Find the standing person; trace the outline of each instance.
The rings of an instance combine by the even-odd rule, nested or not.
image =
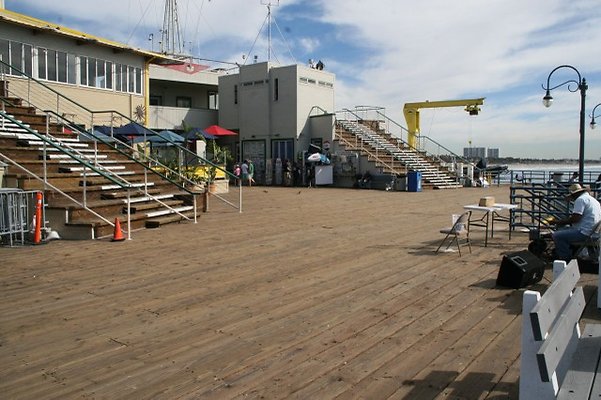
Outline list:
[[[568,184],[570,184],[578,182],[579,174],[578,172],[574,172],[570,178],[569,177]]]
[[[256,182],[255,181],[253,178],[254,174],[254,164],[251,162],[253,161],[249,159],[248,162],[248,185],[251,186],[253,185],[251,184]]]
[[[236,186],[238,186],[240,185],[241,171],[239,164],[235,164],[233,172],[236,178]]]
[[[572,257],[572,252],[569,244],[586,240],[591,234],[595,226],[601,219],[601,206],[599,202],[589,194],[587,189],[582,187],[580,184],[576,183],[569,186],[569,192],[568,199],[574,201],[572,213],[568,218],[557,221],[557,226],[570,225],[569,227],[555,231],[552,236],[554,241],[556,254],[559,259],[569,262]]]
[[[249,170],[248,161],[246,160],[244,160],[241,166],[241,171],[242,179],[241,184],[244,184],[245,181],[248,181],[248,174]]]

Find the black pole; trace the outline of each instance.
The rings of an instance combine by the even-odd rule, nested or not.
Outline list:
[[[579,181],[582,185],[584,179],[584,175],[585,139],[585,102],[586,92],[588,88],[585,77],[583,77],[579,87],[581,96],[580,121],[580,129],[579,158]]]
[[[579,148],[579,168],[578,172],[579,176],[578,182],[582,185],[584,177],[584,166],[585,134],[585,102],[586,92],[588,88],[585,78],[581,76],[580,72],[574,67],[570,65],[560,65],[552,70],[547,79],[547,83],[546,88],[543,84],[543,89],[547,92],[543,98],[543,102],[548,108],[553,100],[550,91],[566,84],[569,91],[576,92],[579,88],[581,96],[580,118],[579,135],[580,133]],[[550,79],[554,72],[562,68],[569,68],[576,72],[578,77],[578,81],[572,79],[559,84],[553,87],[550,86]],[[577,83],[577,89],[572,89],[570,86],[571,83]]]

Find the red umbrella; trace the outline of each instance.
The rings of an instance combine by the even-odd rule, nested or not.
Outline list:
[[[221,127],[217,125],[213,125],[204,129],[205,132],[211,135],[218,136],[226,136],[237,135],[237,133]]]

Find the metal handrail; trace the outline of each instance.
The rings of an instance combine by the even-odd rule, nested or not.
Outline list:
[[[409,168],[419,170],[427,171],[431,168],[436,168],[430,161],[426,159],[422,159],[420,155],[413,150],[411,153],[417,158],[417,160],[403,159],[403,157],[399,155],[396,156],[400,158],[401,162],[405,164],[406,169]],[[374,135],[376,136],[372,138],[377,141],[379,140],[387,142],[387,140],[383,138],[376,132],[368,133],[372,131],[367,127],[365,127],[361,124],[357,124],[359,128],[367,136]],[[450,183],[447,179],[453,180],[453,178],[445,174],[446,180],[440,173],[430,178],[435,180],[437,177],[443,181]],[[396,147],[401,154],[405,154],[408,158],[412,156],[406,152],[408,151],[402,149],[397,145]],[[386,154],[391,154],[395,157],[395,153],[394,153],[389,150],[385,149]],[[350,110],[344,110],[349,112],[356,117],[359,118],[357,114]],[[376,158],[377,156],[378,148],[376,148]],[[391,143],[393,146],[395,145]]]
[[[362,138],[360,140],[361,143],[359,149],[364,152],[369,156],[374,157],[377,161],[390,170],[394,173],[398,175],[397,168],[394,164],[390,165],[379,157],[377,153],[375,154],[366,147]],[[348,140],[339,135],[338,134],[338,139],[344,143],[348,146],[353,147],[357,147],[358,143],[353,144]],[[405,167],[405,173],[407,172]],[[393,159],[394,163],[394,157]],[[402,162],[401,165],[402,167]]]
[[[63,154],[67,155],[81,164],[99,174],[124,189],[129,188],[131,184],[118,176],[118,179],[113,176],[108,174],[100,167],[92,164],[83,158],[78,156],[82,156],[76,150],[57,144],[57,140],[48,135],[43,135],[27,126],[27,125],[16,119],[11,115],[0,109],[0,117],[8,120],[15,124],[20,128],[26,130],[28,134],[34,135],[35,137],[44,142],[45,145],[49,145]]]
[[[473,164],[471,161],[466,158],[455,153],[454,152],[438,142],[425,135],[419,135],[420,139],[430,142],[436,146],[446,151],[453,159],[457,159],[452,161],[456,163],[456,160],[460,160],[466,164]],[[383,117],[387,121],[399,127],[403,131],[409,132],[408,130],[397,122],[393,120],[389,117],[379,111],[376,111],[377,114]],[[444,161],[439,156],[438,158],[442,161]],[[474,165],[474,168],[478,168]],[[404,145],[406,143],[403,141]]]
[[[52,111],[55,115],[64,117],[70,114],[74,119],[70,121],[65,118],[73,126],[77,126],[78,122],[84,125],[90,124],[90,128],[92,132],[95,125],[94,120],[103,120],[94,116],[104,114],[108,114],[110,118],[108,126],[111,126],[111,137],[113,134],[114,121],[119,120],[123,122],[136,124],[144,130],[144,139],[146,136],[146,132],[160,136],[180,151],[183,152],[193,159],[198,160],[199,164],[207,165],[212,168],[222,171],[227,178],[238,179],[235,175],[218,165],[204,158],[173,141],[147,128],[123,114],[117,111],[111,110],[93,111],[81,104],[63,95],[49,86],[18,69],[0,60],[0,68],[2,68],[2,75],[6,75],[6,68],[17,73],[10,75],[17,79],[27,79],[27,95],[24,99],[28,104],[40,110],[44,109],[48,112],[47,107],[40,105],[36,106],[31,98],[31,82],[50,92],[55,98],[56,111]],[[179,180],[194,183],[179,171],[170,170],[177,175]],[[242,185],[239,185],[239,204],[236,208],[242,213]],[[160,174],[155,170],[151,168],[145,168],[145,171],[160,175],[175,185],[176,182]],[[61,114],[60,110],[61,99],[63,105],[66,103],[72,105],[70,109],[65,108]],[[77,113],[72,111],[83,111],[90,117],[81,116]],[[182,187],[186,191],[191,194],[198,193]],[[130,154],[123,153],[129,158],[137,162]],[[100,141],[105,142],[92,133],[91,136]],[[131,146],[121,143],[125,147],[127,147],[133,150]],[[5,83],[5,91],[9,90]],[[75,118],[76,114],[78,118],[76,123]],[[209,178],[208,184],[212,183]],[[19,97],[24,97],[14,93]],[[223,200],[219,195],[217,197]],[[228,201],[224,201],[231,205]]]
[[[138,192],[142,193],[144,196],[170,210],[184,219],[191,220],[191,219],[171,206],[167,204],[157,197],[148,192],[148,182],[146,170],[152,170],[152,172],[192,195],[193,195],[194,209],[196,209],[196,196],[199,192],[191,190],[178,182],[171,179],[167,176],[157,171],[155,171],[149,166],[135,158],[130,157],[130,155],[117,146],[112,148],[124,155],[141,166],[145,169],[144,191],[142,192],[138,187],[134,186],[125,179],[121,178],[119,175],[113,174],[109,169],[103,169],[110,175],[116,175],[117,177],[130,184],[130,188],[134,188]],[[52,111],[46,111],[47,114],[52,114],[59,122],[64,124],[71,130],[80,134],[88,137],[92,136],[95,140],[95,156],[98,152],[96,141],[100,141],[105,144],[111,145],[111,143],[102,138],[88,132],[80,129],[76,125],[72,125],[61,116]],[[146,157],[146,158],[171,171],[173,171],[158,160],[151,157]],[[84,156],[84,155],[74,149],[70,149],[78,154]],[[197,223],[197,217],[194,213],[194,223]],[[183,176],[188,182],[192,184],[192,181]],[[104,168],[100,165],[97,165],[101,168]],[[126,145],[127,147],[131,148],[130,146]]]
[[[108,224],[114,227],[114,223],[104,217],[92,209],[84,205],[76,199],[64,192],[59,188],[55,186],[49,182],[45,181],[40,177],[36,174],[25,167],[21,165],[4,154],[0,152],[0,157],[9,163],[18,168],[24,171],[29,175],[38,180],[42,182],[53,190],[65,197],[76,204],[80,206]]]
[[[130,182],[100,165],[93,164],[86,160],[86,155],[75,149],[58,144],[60,141],[50,135],[42,135],[4,112],[0,112],[0,116],[7,119],[34,136],[43,142],[44,153],[43,158],[45,163],[46,157],[46,146],[49,145],[63,154],[68,156],[79,164],[84,165],[83,186],[83,203],[76,201],[76,204],[88,210],[86,196],[87,198],[87,179],[86,168],[90,169],[118,186],[122,189],[127,189],[128,193],[127,211],[128,229],[128,234],[130,231],[130,203],[129,199],[131,190],[140,193],[187,220],[191,220],[190,218],[151,194],[147,191],[147,180],[145,183],[143,192],[138,186]],[[36,177],[46,185],[55,188],[48,181],[46,174],[42,177]],[[18,166],[29,174],[33,173],[22,166]],[[193,196],[194,208],[196,211],[196,196]],[[195,224],[197,219],[195,212],[194,217]],[[74,198],[66,196],[71,200]],[[105,222],[107,219],[102,218]],[[43,171],[46,172],[46,167]]]

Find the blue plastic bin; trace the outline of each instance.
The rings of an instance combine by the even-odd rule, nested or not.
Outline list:
[[[422,191],[422,177],[421,172],[417,171],[410,171],[407,176],[407,190],[410,192],[418,192]]]

